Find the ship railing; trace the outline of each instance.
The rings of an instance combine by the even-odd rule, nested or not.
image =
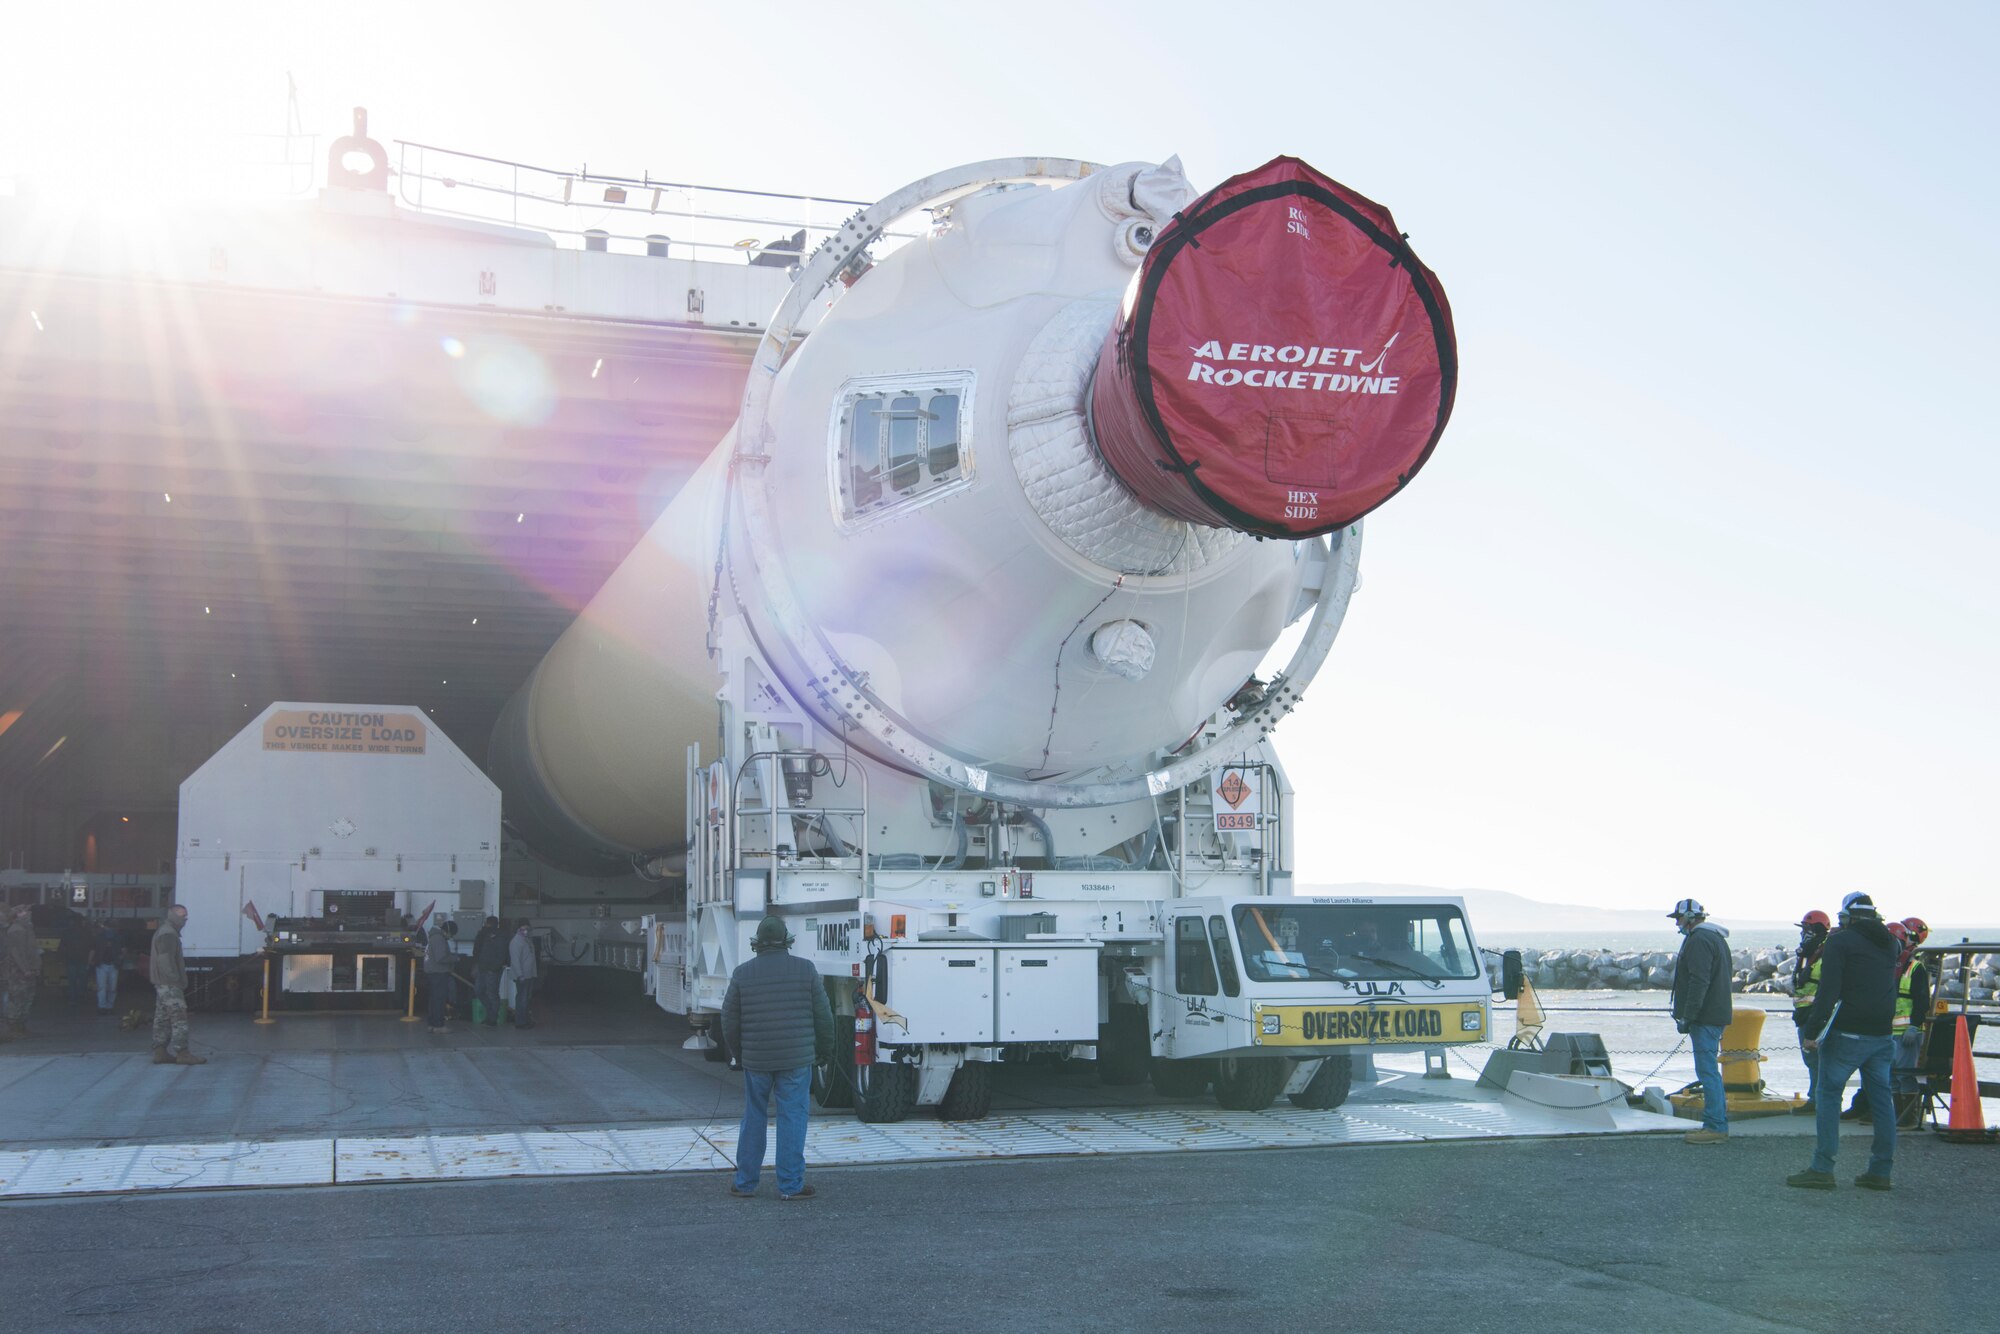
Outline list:
[[[396,139],[396,188],[400,203],[421,213],[529,228],[589,249],[629,248],[654,255],[713,260],[739,258],[746,263],[788,267],[798,263],[867,201],[702,185],[657,179],[646,173],[637,178],[579,169],[550,168]],[[891,247],[918,234],[906,230],[887,237]]]

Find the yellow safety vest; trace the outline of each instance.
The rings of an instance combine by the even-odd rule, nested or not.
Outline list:
[[[1913,1006],[1912,982],[1914,969],[1904,971],[1898,979],[1892,1028],[1892,1033],[1899,1034],[1907,1031],[1911,1021]]]
[[[1806,1011],[1814,1004],[1820,976],[1821,958],[1816,954],[1806,965],[1795,974],[1795,988],[1793,999],[1795,1011]]]

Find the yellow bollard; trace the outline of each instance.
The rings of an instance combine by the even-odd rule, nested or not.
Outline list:
[[[1736,1010],[1721,1039],[1721,1066],[1726,1092],[1757,1095],[1764,1093],[1765,1083],[1761,1075],[1761,1066],[1764,1060],[1761,1050],[1762,1034],[1767,1015],[1761,1008],[1747,1006]]]
[[[252,1022],[267,1025],[275,1022],[270,1013],[271,975],[271,959],[267,953],[263,965],[263,985],[261,1011],[260,1016]]]
[[[406,1023],[417,1022],[417,1017],[414,1012],[417,978],[417,969],[415,959],[411,960],[407,1007],[406,1014],[399,1020]]]
[[[1767,1012],[1753,1005],[1736,1009],[1731,1023],[1724,1029],[1720,1045],[1721,1066],[1730,1118],[1738,1118],[1795,1113],[1804,1103],[1798,1094],[1786,1099],[1768,1093],[1761,1075],[1761,1043]],[[1676,1115],[1691,1119],[1700,1118],[1704,1097],[1699,1083],[1694,1083],[1669,1096]]]

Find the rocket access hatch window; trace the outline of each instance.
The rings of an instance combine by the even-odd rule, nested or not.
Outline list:
[[[843,526],[852,528],[928,501],[970,484],[971,466],[967,437],[973,373],[958,372],[935,376],[899,376],[849,382],[837,402],[834,430],[834,480]]]

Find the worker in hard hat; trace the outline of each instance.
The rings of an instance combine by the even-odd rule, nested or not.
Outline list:
[[[1726,1093],[1720,1063],[1720,1037],[1734,1015],[1731,998],[1732,962],[1725,928],[1708,921],[1704,906],[1690,898],[1683,898],[1669,914],[1685,938],[1677,959],[1672,988],[1672,1012],[1678,1031],[1690,1037],[1696,1073],[1703,1090],[1702,1126],[1683,1137],[1690,1144],[1724,1143],[1728,1138]]]
[[[1920,918],[1910,917],[1900,923],[1902,950],[1900,957],[1894,1035],[1897,1045],[1892,1074],[1899,1128],[1915,1129],[1919,1123],[1919,1102],[1916,1076],[1925,1028],[1930,1011],[1932,981],[1926,965],[1917,957],[1917,951],[1930,934],[1927,924]]]
[[[1901,922],[1890,922],[1885,925],[1897,948],[1895,1009],[1892,1024],[1892,1084],[1899,1128],[1916,1128],[1918,1102],[1915,1074],[1925,1019],[1930,1005],[1930,982],[1927,968],[1914,958],[1921,939],[1913,934],[1910,923],[1915,923],[1927,937],[1928,929],[1921,919],[1912,918]],[[1870,1109],[1858,1090],[1841,1119],[1868,1123],[1872,1118]]]
[[[1834,1189],[1833,1170],[1839,1149],[1839,1101],[1851,1076],[1860,1071],[1863,1095],[1873,1112],[1874,1132],[1867,1169],[1854,1179],[1857,1186],[1878,1191],[1890,1191],[1895,1143],[1895,1120],[1890,1083],[1897,948],[1869,894],[1852,892],[1842,901],[1838,928],[1827,939],[1815,1002],[1806,1020],[1808,1049],[1818,1052],[1821,1085],[1817,1106],[1815,1149],[1808,1168],[1785,1178],[1788,1186],[1811,1189]]]
[[[1806,1047],[1805,1019],[1815,1001],[1820,975],[1821,955],[1832,925],[1830,917],[1824,911],[1814,910],[1804,915],[1798,924],[1800,936],[1793,979],[1793,1015],[1802,1057],[1808,1074],[1809,1083],[1806,1102],[1800,1110],[1802,1114],[1812,1114],[1818,1094],[1818,1062],[1816,1053]]]

